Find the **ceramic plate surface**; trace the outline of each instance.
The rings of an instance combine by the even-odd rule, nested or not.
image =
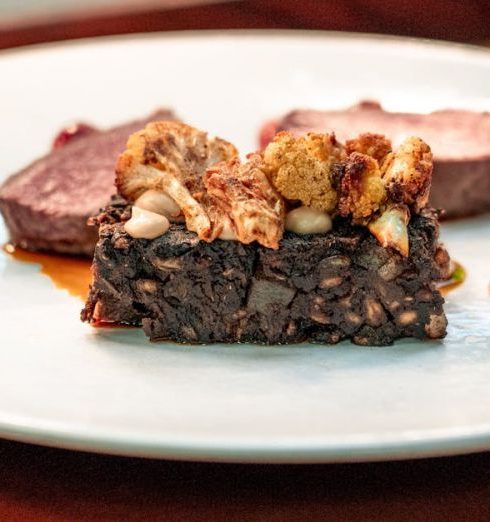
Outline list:
[[[305,345],[283,347],[225,346],[190,347],[173,344],[149,344],[140,330],[94,329],[78,321],[82,301],[57,288],[32,265],[16,262],[0,253],[0,436],[63,447],[150,457],[257,462],[316,462],[400,458],[454,454],[490,448],[490,218],[482,217],[445,224],[441,232],[451,254],[469,270],[467,282],[448,296],[446,308],[450,324],[447,338],[441,342],[398,341],[392,348],[366,348],[344,343],[333,347]],[[80,119],[104,126],[145,114],[158,106],[172,106],[185,121],[235,142],[244,152],[256,148],[258,127],[267,119],[294,107],[342,107],[365,97],[380,99],[388,109],[427,111],[447,106],[490,109],[490,53],[475,48],[409,40],[316,33],[232,33],[189,33],[93,40],[0,53],[0,177],[4,177],[45,152],[55,131],[68,122]],[[8,240],[2,225],[0,241]]]

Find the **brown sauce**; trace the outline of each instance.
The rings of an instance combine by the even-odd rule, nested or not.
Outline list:
[[[28,251],[10,244],[6,244],[3,249],[8,255],[17,261],[40,265],[40,272],[50,278],[56,287],[62,289],[66,290],[72,295],[85,300],[88,294],[89,285],[91,281],[91,260],[77,257]]]
[[[455,290],[457,288],[462,285],[466,278],[466,271],[462,265],[459,262],[452,260],[452,273],[449,279],[438,284],[438,289],[443,296],[447,295],[451,291]]]

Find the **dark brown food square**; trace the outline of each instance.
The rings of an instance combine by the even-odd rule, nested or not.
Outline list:
[[[286,232],[277,251],[255,244],[245,245],[238,242],[217,240],[211,243],[201,241],[183,225],[174,224],[166,234],[153,240],[131,238],[124,230],[122,222],[130,216],[125,205],[114,205],[99,216],[100,234],[93,265],[94,281],[81,319],[95,323],[114,323],[140,325],[151,340],[170,340],[188,343],[244,342],[273,344],[305,342],[332,343],[348,338],[361,345],[386,345],[401,337],[438,338],[445,336],[447,321],[442,307],[444,300],[434,285],[441,275],[440,259],[447,261],[447,256],[438,242],[437,216],[429,210],[412,218],[409,225],[410,255],[407,259],[391,249],[381,247],[367,229],[354,226],[340,219],[336,220],[332,231],[323,235],[301,236]]]

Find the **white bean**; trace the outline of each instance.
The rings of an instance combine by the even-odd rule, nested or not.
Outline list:
[[[164,192],[151,189],[143,193],[134,203],[135,206],[152,212],[166,216],[167,218],[176,217],[180,214],[180,208],[173,199]]]
[[[134,238],[153,239],[162,235],[167,231],[170,225],[168,220],[165,216],[137,207],[132,207],[132,217],[124,224],[124,228],[127,233]]]
[[[332,221],[329,214],[320,210],[304,206],[302,206],[289,212],[286,217],[285,224],[285,229],[298,234],[318,234],[325,233],[331,230],[332,226]]]
[[[237,237],[235,231],[232,226],[230,222],[227,221],[224,225],[222,230],[219,236],[218,235],[219,239],[226,240],[237,240]]]

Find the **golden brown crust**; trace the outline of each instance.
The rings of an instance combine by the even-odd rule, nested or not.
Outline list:
[[[341,179],[340,186],[340,195],[338,209],[340,215],[346,217],[351,216],[355,222],[361,222],[375,213],[386,200],[386,192],[379,167],[378,162],[373,157],[357,152],[353,152],[349,157],[346,164],[344,174]]]
[[[202,190],[202,175],[207,167],[216,163],[237,157],[238,153],[236,149],[232,144],[218,138],[210,139],[205,132],[199,130],[179,122],[169,121],[151,122],[142,130],[129,137],[126,150],[119,158],[116,169],[116,185],[120,194],[130,200],[137,199],[142,192],[148,188],[145,182],[142,187],[138,185],[138,179],[128,174],[128,169],[137,164],[154,167],[159,170],[167,172],[185,185],[188,190],[192,193]]]
[[[427,206],[432,178],[433,163],[432,162],[432,154],[430,148],[424,141],[417,137],[408,137],[400,146],[397,151],[388,156],[383,166],[383,178],[389,194],[390,199],[394,202],[399,202],[407,204],[417,213],[423,208]]]
[[[300,201],[305,205],[329,212],[334,212],[337,204],[337,194],[332,181],[332,172],[334,164],[345,159],[345,153],[342,145],[337,142],[334,135],[310,133],[303,137],[296,139],[288,132],[281,132],[275,136],[273,140],[266,148],[263,155],[265,171],[271,179],[276,189],[287,199]]]
[[[378,161],[379,165],[381,165],[388,154],[391,152],[392,148],[391,142],[384,135],[372,133],[364,133],[355,138],[346,141],[346,151],[348,155],[354,152],[361,153],[370,156]]]

